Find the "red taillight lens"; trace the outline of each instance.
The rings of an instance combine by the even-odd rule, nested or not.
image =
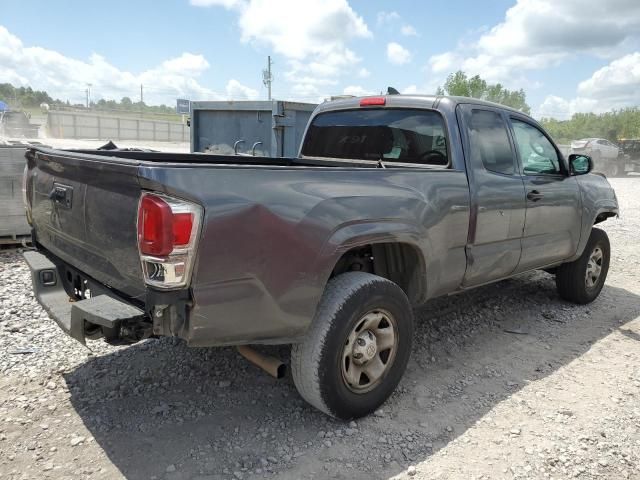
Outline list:
[[[360,105],[361,107],[368,106],[384,106],[386,103],[386,98],[384,97],[367,97],[360,100]]]
[[[189,243],[191,235],[194,219],[193,213],[177,213],[173,215],[173,238],[174,246],[185,246]]]
[[[151,255],[161,256],[170,254],[173,249],[174,232],[173,229],[173,214],[171,208],[167,202],[160,198],[152,195],[147,195],[142,198],[139,209],[138,216],[138,237],[140,252],[144,254]]]
[[[139,203],[138,220],[138,240],[141,264],[146,284],[159,288],[166,289],[181,288],[189,284],[191,272],[193,267],[198,236],[203,210],[201,206],[186,200],[172,197],[161,193],[156,194],[148,192],[143,192]]]

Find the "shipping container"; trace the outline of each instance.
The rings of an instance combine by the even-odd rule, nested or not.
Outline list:
[[[191,102],[191,152],[198,152],[224,154],[244,154],[260,156],[285,157],[296,157],[308,121],[317,104],[280,101],[273,101],[211,101]]]

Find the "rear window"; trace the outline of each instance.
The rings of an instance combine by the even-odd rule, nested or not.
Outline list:
[[[434,111],[406,109],[360,109],[322,113],[316,116],[308,129],[302,151],[303,156],[337,158],[421,164],[445,166],[449,164],[447,149],[447,142],[443,120],[440,114]]]

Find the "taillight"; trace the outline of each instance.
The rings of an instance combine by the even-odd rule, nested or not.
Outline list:
[[[174,246],[184,246],[188,244],[190,239],[194,221],[194,213],[177,213],[173,215],[173,242]]]
[[[162,288],[176,288],[185,286],[188,282],[193,263],[202,212],[202,208],[196,204],[164,195],[152,193],[143,193],[139,203],[137,227],[139,251],[146,283]]]
[[[154,195],[144,195],[141,200],[138,213],[138,236],[140,253],[151,255],[169,255],[173,249],[173,214],[171,208],[167,202],[161,198]]]
[[[384,97],[365,97],[367,98],[362,98],[360,101],[360,105],[361,107],[368,106],[384,106],[386,103],[386,98]]]

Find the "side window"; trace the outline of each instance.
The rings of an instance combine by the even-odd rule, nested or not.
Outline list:
[[[542,132],[537,128],[525,122],[512,118],[512,123],[515,135],[516,143],[523,166],[523,174],[528,175],[551,174],[561,174],[560,162],[556,151],[552,144]]]
[[[469,127],[471,154],[479,156],[485,169],[492,172],[511,175],[515,173],[514,160],[506,128],[501,115],[493,111],[485,110],[479,110],[473,109],[471,115],[471,119]]]

